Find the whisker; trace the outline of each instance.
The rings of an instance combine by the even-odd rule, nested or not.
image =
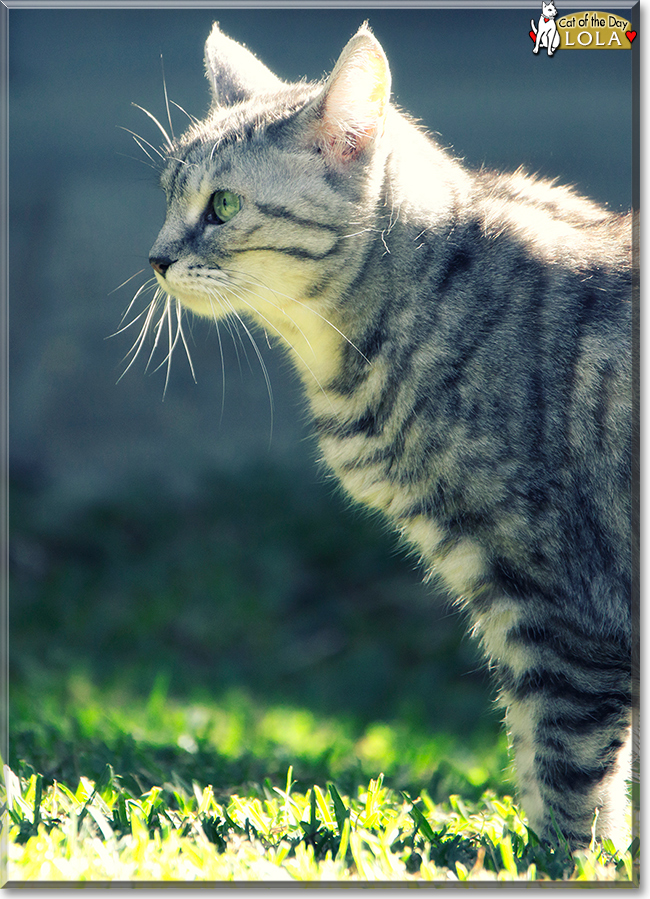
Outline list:
[[[168,353],[152,372],[153,375],[167,362],[167,369],[163,392],[163,400],[164,400],[169,380],[171,358],[178,334],[173,341],[172,338],[171,302],[171,297],[169,296],[159,323],[159,327],[161,332],[166,320],[168,327]]]
[[[187,116],[189,120],[193,123],[197,123],[199,121],[196,117],[189,113],[181,106],[179,104],[172,100],[171,103]]]
[[[138,138],[134,136],[134,140],[140,148],[147,156],[151,161],[151,166],[154,170],[158,168],[153,157],[151,155],[147,150],[142,141]]]
[[[172,322],[171,301],[171,297],[169,297],[165,308],[168,327],[168,343],[169,349],[167,359],[167,367],[165,381],[163,391],[163,400],[165,398],[170,375],[171,363],[171,359],[173,351],[178,336],[178,332],[175,339],[172,342]]]
[[[138,336],[127,356],[137,347],[134,358],[137,356],[142,346],[148,330],[157,308],[160,297],[157,293],[145,309],[146,315],[145,321],[142,326]]]
[[[138,156],[135,156],[117,151],[115,154],[129,160],[137,162],[138,164],[142,164],[156,172],[160,173],[160,166],[154,162],[150,162]]]
[[[253,368],[248,353],[246,345],[244,342],[239,329],[236,325],[230,328],[231,337],[234,339],[236,337],[243,354],[250,373],[253,374]],[[237,320],[246,332],[247,329],[243,321],[237,312],[233,304],[224,296],[219,293],[218,297],[220,304],[227,309],[226,315],[232,314],[233,318]],[[240,373],[242,373],[241,364],[238,353],[237,353],[239,363]],[[226,317],[223,322],[227,322],[230,320]],[[247,335],[251,341],[250,331]],[[234,345],[237,352],[237,344]]]
[[[225,369],[225,363],[222,340],[219,325],[219,321],[212,303],[212,298],[210,295],[208,298],[212,309],[214,322],[218,340],[220,352],[220,356],[222,380],[222,394],[221,401],[220,426],[222,422],[225,408],[225,382],[226,378]]]
[[[360,230],[360,231],[342,235],[342,239],[347,239],[353,237],[359,236],[365,233],[379,233],[377,228],[367,227]]]
[[[238,346],[239,348],[240,346],[249,369],[252,373],[252,368],[246,347],[239,331],[229,318],[224,318],[223,321],[227,327],[232,340],[237,358],[240,375],[243,375],[241,359]]]
[[[159,364],[153,369],[152,374],[154,374],[167,363],[169,367],[171,356],[178,339],[178,327],[172,341],[172,324],[171,319],[172,305],[171,303],[172,297],[169,295],[159,325],[162,329],[167,321],[168,329],[168,352]]]
[[[148,305],[128,323],[116,331],[112,336],[116,336],[131,327],[144,316],[145,318],[136,339],[124,358],[133,357],[118,380],[118,384],[139,355],[143,347],[161,300],[164,301],[161,315],[154,329],[154,341],[144,371],[149,369],[156,350],[160,342],[163,329],[166,322],[168,337],[168,351],[161,362],[153,369],[152,375],[166,364],[167,369],[163,391],[163,400],[166,394],[169,382],[172,356],[179,339],[183,344],[193,380],[197,382],[196,375],[182,323],[182,305],[178,299],[171,296],[157,286],[154,296]],[[155,279],[150,279],[139,288],[121,319],[121,324],[138,298],[145,290],[150,289],[156,284]],[[176,325],[174,330],[172,318],[175,313]]]
[[[174,145],[167,132],[155,116],[147,110],[135,103],[132,103],[133,106],[139,109],[147,115],[154,123],[159,129],[163,135],[166,141],[168,149],[171,150]]]
[[[137,291],[120,320],[120,326],[129,313],[133,305],[140,295],[147,290],[152,289],[157,282],[153,278],[147,280]],[[119,331],[115,333],[121,333]]]
[[[167,321],[168,327],[168,343],[169,349],[167,355],[158,366],[154,369],[153,374],[167,362],[167,372],[163,397],[165,395],[169,379],[171,360],[174,350],[180,338],[185,349],[186,355],[192,376],[195,383],[197,382],[189,348],[187,344],[182,326],[182,306],[180,302],[177,298],[168,295],[164,313],[164,317]],[[172,340],[172,313],[176,314],[176,329]]]
[[[118,384],[126,374],[137,358],[143,346],[160,297],[158,291],[152,300],[146,310],[147,314],[139,334],[130,350],[126,354],[123,361],[133,352],[133,357],[118,380]]]
[[[146,144],[164,160],[165,157],[161,153],[146,140],[129,129],[122,126],[117,126],[123,130],[130,134],[139,147],[149,159],[151,164],[145,163],[155,170],[159,170],[159,165],[148,150],[145,144]],[[144,160],[139,160],[140,162],[144,162]]]
[[[212,300],[214,294],[216,299],[221,300],[217,292],[210,290],[208,293],[208,297],[212,311],[213,320],[218,331],[219,322],[223,323],[227,330],[231,338],[236,355],[240,376],[243,375],[241,360],[239,353],[238,342],[243,351],[250,370],[251,366],[241,336],[228,317],[220,316],[215,309]]]
[[[136,141],[141,142],[139,144],[143,150],[155,164],[153,159],[141,144],[145,144],[163,160],[167,157],[156,147],[143,137],[130,129],[123,126],[116,126],[119,128],[130,134]]]
[[[269,398],[270,408],[270,424],[269,447],[272,441],[274,422],[274,405],[272,388],[269,373],[261,353],[254,338],[246,324],[230,301],[226,297],[220,296],[219,299],[221,303],[227,305],[240,323],[248,337],[258,359],[265,381]]]
[[[165,317],[169,307],[170,301],[169,295],[166,295],[165,304],[160,319],[155,327],[154,336],[154,343],[145,366],[145,372],[147,371],[159,342],[165,320]]]
[[[181,337],[188,361],[194,382],[197,383],[197,381],[188,345],[182,328],[182,324],[181,320],[182,316],[182,306],[179,300],[177,298],[176,301],[177,331]]]
[[[128,278],[117,287],[109,292],[109,296],[111,295],[123,287],[132,280],[147,270],[145,267]]]
[[[175,137],[172,124],[169,105],[168,95],[166,85],[166,81],[164,68],[163,56],[161,52],[161,65],[163,81],[163,85],[165,101],[169,124],[172,137],[175,141]]]
[[[135,324],[142,316],[146,314],[148,310],[148,305],[134,318],[126,325],[117,331],[110,335],[108,339],[115,337],[127,330]]]

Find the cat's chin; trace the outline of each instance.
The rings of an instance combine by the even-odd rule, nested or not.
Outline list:
[[[177,300],[183,308],[199,316],[212,318],[213,319],[218,316],[220,305],[212,301],[207,296],[193,292],[187,292],[176,289],[163,278],[156,273],[156,279],[161,289],[174,300]]]
[[[195,294],[191,295],[176,293],[171,294],[179,301],[182,307],[196,315],[213,319],[219,317],[220,303],[211,302],[210,299]]]

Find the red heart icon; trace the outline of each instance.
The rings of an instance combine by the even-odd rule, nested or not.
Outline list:
[[[636,37],[638,32],[634,31],[626,31],[625,33],[630,43],[632,43]]]
[[[536,40],[536,35],[534,31],[529,31],[529,34],[531,38],[535,43]]]

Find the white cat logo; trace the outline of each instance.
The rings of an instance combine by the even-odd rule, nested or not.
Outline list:
[[[531,24],[532,30],[529,35],[535,40],[535,45],[532,52],[538,55],[540,47],[546,47],[548,51],[548,56],[552,56],[554,52],[560,44],[560,37],[556,26],[555,19],[557,12],[556,8],[552,0],[549,3],[542,2],[542,14],[539,19],[538,26],[531,18]]]

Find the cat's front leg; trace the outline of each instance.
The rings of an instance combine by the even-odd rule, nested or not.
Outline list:
[[[549,42],[549,55],[553,55],[553,54],[560,44],[560,37],[559,33],[556,28],[552,34],[552,38]]]
[[[611,837],[619,848],[626,848],[627,781],[630,776],[630,742],[632,697],[631,647],[624,633],[590,633],[583,624],[576,624],[552,595],[509,595],[486,587],[475,595],[472,605],[473,634],[479,638],[500,687],[500,700],[506,709],[506,724],[513,750],[520,801],[532,829],[543,839],[557,842],[560,832],[575,850],[589,845],[594,825],[597,838]]]
[[[553,32],[549,32],[547,41],[548,55],[549,57],[553,55],[556,48],[559,42],[557,31]]]
[[[611,838],[619,849],[625,849],[629,840],[625,823],[630,757],[630,713],[625,691],[609,690],[580,692],[565,673],[530,670],[509,691],[506,721],[514,753],[520,799],[530,826],[542,839],[558,842],[560,832],[573,850],[587,847],[594,833],[597,839]]]

